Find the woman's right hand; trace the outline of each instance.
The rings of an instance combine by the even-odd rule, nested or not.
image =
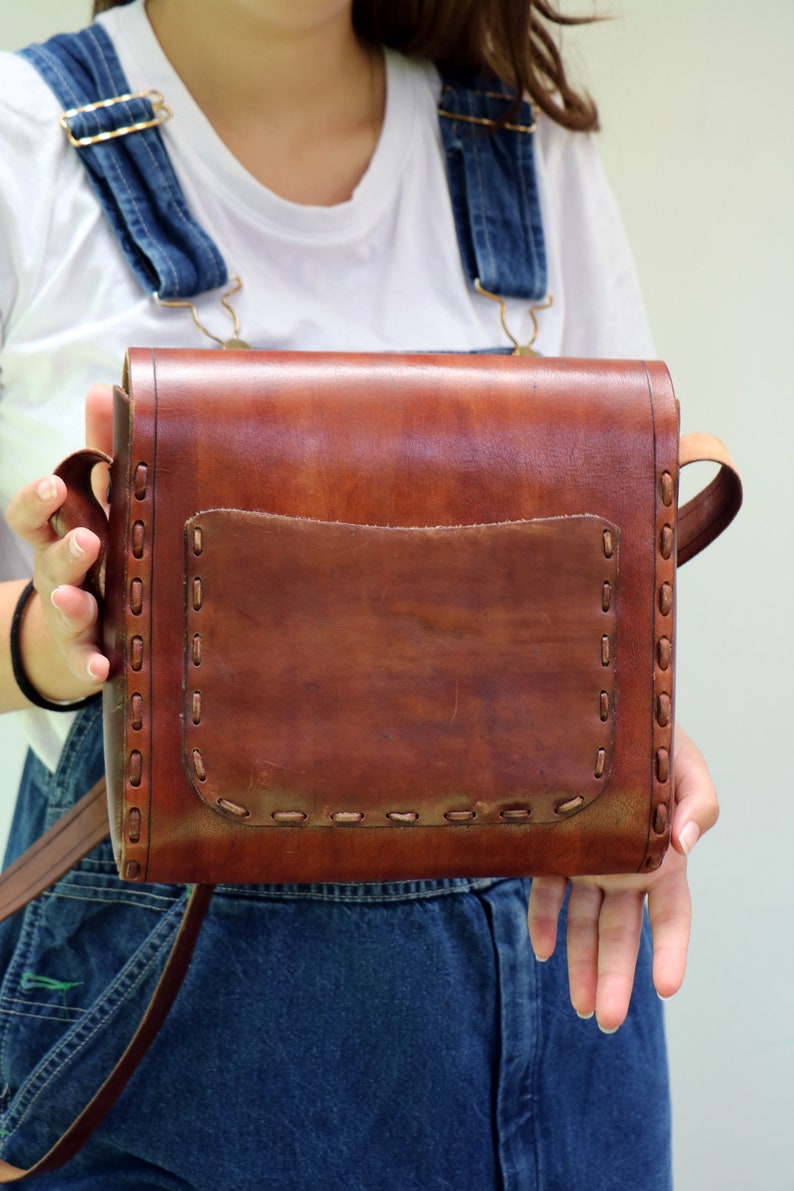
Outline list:
[[[48,520],[66,499],[66,485],[60,477],[49,476],[25,486],[12,500],[7,512],[8,526],[34,549],[34,592],[25,609],[20,630],[20,652],[25,673],[32,686],[45,698],[54,702],[73,702],[96,693],[108,676],[109,662],[101,650],[101,629],[96,598],[82,587],[88,571],[98,557],[101,546],[98,536],[86,527],[73,528],[61,540]],[[89,391],[86,406],[86,444],[108,453],[111,445],[111,387],[102,384]],[[10,707],[14,695],[10,694],[0,701]],[[25,705],[20,694],[15,705]]]
[[[26,676],[34,688],[45,698],[54,702],[72,702],[96,693],[108,676],[109,664],[100,647],[100,631],[97,600],[82,586],[88,571],[99,555],[100,539],[86,527],[74,528],[61,540],[52,528],[49,519],[66,499],[66,484],[58,476],[49,476],[25,486],[13,499],[6,514],[9,527],[34,549],[34,591],[25,610],[20,629],[20,653]]]

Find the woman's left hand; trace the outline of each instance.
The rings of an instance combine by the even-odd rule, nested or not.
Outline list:
[[[530,939],[538,960],[549,959],[555,948],[559,913],[569,884],[570,890],[567,918],[567,943],[570,993],[574,1009],[581,1017],[595,1016],[602,1031],[613,1032],[623,1023],[627,1013],[633,985],[646,897],[653,939],[653,981],[659,995],[666,999],[678,991],[684,978],[691,923],[691,902],[686,873],[687,857],[699,838],[716,823],[719,812],[717,795],[701,752],[683,730],[677,725],[675,756],[676,799],[671,834],[672,845],[659,869],[649,873],[599,877],[535,878],[532,883],[528,915]]]

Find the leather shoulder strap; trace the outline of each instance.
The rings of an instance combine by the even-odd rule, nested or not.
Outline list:
[[[719,536],[732,521],[741,507],[743,496],[742,484],[734,462],[723,443],[711,434],[694,433],[682,436],[680,441],[679,460],[681,468],[697,462],[711,462],[719,464],[719,471],[709,485],[702,490],[679,510],[677,561],[681,565],[694,557]]]
[[[0,874],[0,923],[8,918],[41,894],[109,835],[105,781],[104,777],[22,855]]]

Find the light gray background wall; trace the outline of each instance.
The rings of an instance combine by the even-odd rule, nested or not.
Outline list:
[[[794,893],[787,839],[792,695],[788,684],[794,661],[787,623],[793,580],[791,512],[792,372],[785,358],[791,339],[794,242],[789,221],[794,187],[788,57],[794,41],[794,4],[787,0],[665,0],[603,0],[614,20],[565,38],[602,111],[601,147],[633,244],[660,355],[670,365],[682,405],[684,430],[705,429],[725,438],[741,467],[746,489],[745,509],[726,537],[682,571],[679,586],[679,716],[707,754],[723,800],[722,822],[695,852],[691,866],[696,912],[690,963],[685,988],[667,1008],[675,1103],[676,1191],[794,1191],[794,992],[794,934],[789,916]],[[85,0],[34,0],[23,7],[4,0],[0,44],[8,48],[82,23],[90,7]],[[0,817],[10,814],[19,752],[12,718],[0,723]]]

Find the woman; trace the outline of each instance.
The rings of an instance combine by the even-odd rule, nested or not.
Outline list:
[[[179,1002],[120,1103],[80,1154],[41,1187],[228,1188],[611,1188],[649,1191],[670,1186],[669,1119],[660,1004],[683,979],[689,924],[685,855],[717,818],[716,797],[700,753],[679,731],[673,847],[657,874],[574,881],[553,880],[430,882],[402,886],[244,887],[217,896]],[[547,22],[561,19],[545,4],[501,0],[405,5],[345,0],[222,0],[198,6],[183,0],[132,0],[101,16],[132,90],[159,89],[173,112],[162,134],[191,211],[244,285],[231,300],[248,343],[278,349],[490,351],[505,346],[496,306],[473,291],[461,265],[437,119],[440,82],[435,66],[500,75],[541,107],[534,149],[553,307],[540,312],[537,349],[546,355],[645,356],[653,353],[623,233],[588,136],[596,111],[567,84]],[[2,637],[6,642],[19,594],[32,572],[36,587],[20,621],[19,648],[29,692],[64,705],[95,695],[107,673],[92,599],[79,586],[99,547],[86,528],[55,542],[47,521],[65,493],[47,469],[80,442],[83,394],[92,383],[115,381],[128,344],[205,346],[187,311],[155,303],[136,281],[57,121],[62,107],[27,60],[3,61],[0,308],[4,319],[0,487],[13,537],[3,538]],[[181,912],[179,888],[121,886],[108,852],[100,850],[4,931],[0,1012],[5,1158],[20,1165],[32,1162],[95,1089],[131,1033]],[[32,747],[10,842],[14,856],[94,781],[102,766],[98,708],[92,703],[75,717],[33,709],[18,687],[4,646],[0,695],[2,709],[26,709]],[[194,300],[199,322],[220,339],[232,332],[216,291]],[[107,446],[108,394],[99,387],[88,398],[89,439]],[[531,338],[527,301],[508,300],[507,322],[520,342]],[[566,922],[568,962],[555,942],[560,916]],[[653,932],[653,967],[643,916],[646,895]]]

